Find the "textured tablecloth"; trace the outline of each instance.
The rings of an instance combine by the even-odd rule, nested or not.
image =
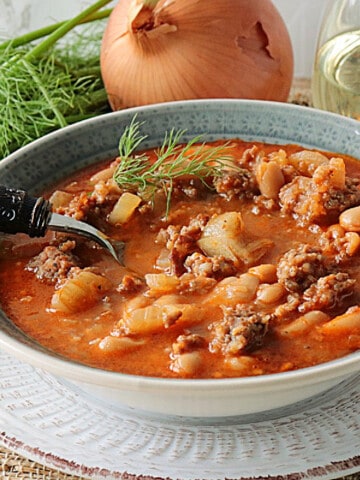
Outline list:
[[[21,456],[5,448],[0,446],[0,478],[6,480],[20,479],[25,480],[76,480],[85,478],[72,475],[68,475],[63,473],[46,467]],[[306,106],[311,106],[311,97],[309,80],[305,79],[297,79],[290,93],[289,102]],[[360,473],[344,477],[340,480],[360,480]]]

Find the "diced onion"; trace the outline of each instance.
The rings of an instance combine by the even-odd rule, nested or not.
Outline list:
[[[134,194],[128,192],[124,192],[121,196],[113,208],[108,218],[109,223],[113,225],[126,223],[131,217],[141,202],[140,197]]]

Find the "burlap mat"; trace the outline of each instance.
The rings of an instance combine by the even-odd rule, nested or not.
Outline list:
[[[1,467],[0,472],[2,479],[11,480],[15,479],[30,480],[85,480],[85,477],[80,477],[72,475],[68,475],[63,473],[46,467],[23,457],[0,446],[0,463]],[[311,106],[311,100],[310,83],[308,79],[296,79],[290,93],[289,102],[306,106]],[[341,480],[360,480],[360,473],[344,477]]]
[[[25,480],[73,480],[78,479],[76,480],[84,479],[84,477],[69,475],[63,473],[46,467],[20,456],[16,453],[12,452],[5,448],[0,447],[0,478],[6,480],[20,479]]]
[[[6,480],[15,480],[13,479],[29,480],[86,480],[85,477],[80,477],[72,475],[68,475],[63,473],[46,467],[18,455],[4,448],[0,448],[0,478]],[[360,480],[360,473],[344,477],[340,480]]]

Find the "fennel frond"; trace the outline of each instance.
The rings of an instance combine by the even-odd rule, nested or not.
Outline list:
[[[98,0],[89,7],[72,19],[27,34],[0,44],[0,159],[24,145],[56,129],[109,110],[106,93],[100,76],[99,49],[104,27],[103,19],[109,15],[110,10],[99,10],[111,0]],[[79,28],[78,26],[87,23],[89,26]]]
[[[232,146],[228,143],[219,146],[211,145],[201,142],[202,136],[197,136],[186,142],[182,142],[187,131],[173,129],[165,133],[163,143],[155,152],[155,159],[150,158],[146,153],[135,153],[147,137],[140,134],[140,129],[143,123],[137,122],[135,117],[129,126],[124,130],[119,143],[119,163],[114,173],[114,180],[123,190],[135,191],[141,196],[146,199],[153,197],[156,191],[162,189],[166,198],[166,216],[169,211],[175,179],[194,177],[198,179],[208,188],[213,188],[210,180],[222,175],[225,168],[236,168],[231,151]]]

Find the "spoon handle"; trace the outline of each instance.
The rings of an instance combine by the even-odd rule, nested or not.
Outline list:
[[[29,196],[25,190],[10,188],[0,184],[0,232],[13,234],[18,233],[25,233],[32,237],[40,237],[44,236],[51,217],[51,206],[50,202],[41,197],[38,198]]]

